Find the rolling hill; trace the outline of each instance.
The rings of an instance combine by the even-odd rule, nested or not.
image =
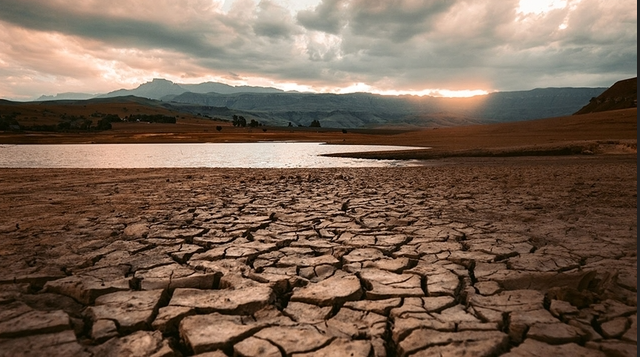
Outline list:
[[[637,77],[634,77],[616,82],[613,86],[608,89],[598,96],[591,98],[588,104],[583,107],[574,114],[582,114],[598,112],[611,110],[622,109],[637,107]]]

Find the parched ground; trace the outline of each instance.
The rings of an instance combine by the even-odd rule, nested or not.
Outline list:
[[[542,356],[637,356],[637,155],[451,159],[438,161],[438,166],[410,168],[280,170],[238,169],[172,169],[76,170],[0,169],[0,356],[173,356],[177,355],[228,356]]]

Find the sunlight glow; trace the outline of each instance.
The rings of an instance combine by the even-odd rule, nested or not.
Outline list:
[[[485,95],[490,93],[485,90],[458,90],[436,89],[427,89],[420,91],[405,91],[389,90],[379,91],[373,90],[372,92],[377,94],[386,95],[407,95],[424,96],[443,97],[460,98],[471,97],[479,95]]]
[[[313,8],[317,6],[320,2],[320,0],[274,0],[275,3],[283,7],[288,9],[293,14],[294,14],[301,10],[308,10]],[[234,2],[238,0],[212,0],[217,3],[218,3],[223,12],[228,12],[231,8]],[[254,0],[255,4],[259,2],[259,0]]]
[[[271,85],[286,91],[312,92],[317,93],[330,93],[343,94],[363,92],[389,96],[413,95],[418,96],[449,97],[456,98],[471,97],[479,95],[485,95],[490,93],[489,91],[477,89],[475,90],[458,90],[436,89],[426,89],[417,91],[405,90],[398,90],[378,89],[363,83],[357,83],[347,87],[339,88],[315,88],[311,86],[292,83],[285,83],[275,84]]]
[[[555,9],[561,9],[566,7],[568,2],[567,0],[520,0],[519,5],[517,11],[518,13],[527,14],[532,13],[536,14],[540,14],[548,12]]]

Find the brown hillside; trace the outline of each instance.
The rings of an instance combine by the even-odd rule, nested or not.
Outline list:
[[[512,156],[535,155],[557,155],[595,153],[631,153],[637,153],[637,108],[628,109],[600,112],[581,115],[518,122],[433,129],[408,132],[386,137],[377,138],[376,143],[403,145],[430,146],[430,150],[378,153],[360,153],[352,156],[366,158],[393,159],[429,159],[456,156]]]
[[[14,116],[18,123],[23,127],[28,127],[36,125],[55,125],[63,121],[65,117],[81,117],[92,120],[94,124],[100,119],[100,115],[105,114],[115,114],[122,118],[132,115],[139,114],[154,115],[158,114],[168,116],[177,116],[179,120],[197,120],[199,117],[174,111],[155,105],[146,104],[135,99],[123,98],[119,98],[114,100],[104,101],[60,101],[38,102],[16,102],[0,100],[0,115],[7,116]]]
[[[596,98],[592,98],[589,104],[582,108],[574,114],[582,114],[629,108],[637,107],[637,77],[634,77],[616,82],[613,86],[608,89]]]

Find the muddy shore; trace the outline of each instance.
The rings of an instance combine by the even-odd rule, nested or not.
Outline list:
[[[438,160],[438,166],[407,168],[333,169],[55,169],[0,169],[0,351],[0,356],[30,355],[71,356],[135,355],[140,356],[342,356],[346,350],[354,356],[499,355],[626,356],[637,355],[637,154],[506,158],[451,158]]]

